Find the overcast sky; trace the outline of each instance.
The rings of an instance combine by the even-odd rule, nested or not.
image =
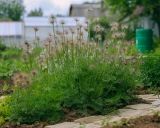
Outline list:
[[[69,8],[72,3],[78,3],[89,2],[98,1],[96,0],[24,0],[24,4],[27,12],[28,12],[33,9],[41,7],[43,9],[45,17],[46,16],[53,14],[61,14],[65,15],[69,13],[68,12]]]

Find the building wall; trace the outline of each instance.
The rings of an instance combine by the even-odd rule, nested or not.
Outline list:
[[[37,32],[37,38],[38,36],[41,41],[45,41],[49,36],[49,34],[52,34],[53,36],[53,32],[52,27],[46,27],[48,26],[44,27],[42,26],[37,28],[40,30]],[[35,38],[35,30],[34,32],[33,27],[25,27],[24,31],[25,30],[24,40],[33,41]],[[65,26],[64,29],[65,32],[68,32],[68,35],[66,37],[69,39],[73,38],[72,37],[72,35],[70,29],[73,28],[71,29],[76,30],[78,28],[74,26],[73,27],[69,26]],[[62,27],[55,27],[55,32],[61,32],[63,31]],[[87,38],[87,34],[88,36],[87,32],[83,31],[84,35],[84,39],[86,40]],[[76,32],[75,30],[74,38],[76,38],[77,33]],[[61,38],[60,36],[56,34],[59,39],[61,39]]]
[[[72,11],[70,16],[74,17],[79,16],[88,17],[86,18],[93,17],[97,17],[101,16],[102,12],[101,14],[101,10],[96,8],[97,9],[93,9],[90,13],[88,10],[88,8],[76,8],[78,9],[73,9],[73,11]]]
[[[80,17],[78,16],[83,17],[89,18],[92,17],[99,17],[103,15],[101,5],[100,3],[96,3],[98,4],[94,3],[93,4],[91,3],[89,4],[75,4],[71,5],[69,14],[70,14],[71,17]]]
[[[4,44],[9,45],[13,45],[11,46],[15,45],[16,46],[22,43],[24,28],[24,26],[23,22],[0,22],[0,38]]]
[[[34,27],[36,27],[40,30],[37,33],[37,35],[40,39],[42,41],[46,40],[50,33],[54,34],[53,33],[52,25],[49,23],[48,18],[33,18],[29,19],[25,19],[24,22],[0,22],[0,38],[4,44],[8,45],[9,46],[21,46],[24,42],[26,40],[32,43],[35,38],[35,34]],[[70,29],[72,28],[75,32],[74,36],[75,38],[77,37],[76,34],[77,27],[76,25],[75,18],[60,18],[59,17],[58,22],[55,27],[55,31],[63,32],[62,31],[62,25],[60,24],[61,20],[64,20],[65,22],[65,26],[64,24],[65,33],[66,31],[70,34],[67,35],[68,40],[72,38],[72,35]],[[86,20],[85,18],[79,18],[80,24],[81,22],[83,26],[84,25]],[[84,39],[87,39],[87,35],[88,35],[86,31],[83,31],[84,35]],[[62,37],[58,36],[58,39],[61,40],[61,38]]]

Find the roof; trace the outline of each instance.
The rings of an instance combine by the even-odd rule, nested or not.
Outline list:
[[[47,17],[26,17],[25,19],[24,17],[24,22],[26,27],[37,27],[35,26],[39,27],[43,27],[52,26],[50,22],[49,23],[49,18]],[[66,26],[75,26],[77,25],[75,19],[78,19],[81,24],[85,24],[86,18],[84,17],[59,17],[55,19],[57,20],[56,21],[55,25],[58,26],[62,26],[61,23],[63,20],[65,24],[63,25]]]

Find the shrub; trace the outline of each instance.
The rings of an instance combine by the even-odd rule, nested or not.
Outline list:
[[[160,56],[155,54],[150,54],[152,55],[148,55],[142,59],[141,70],[142,80],[145,86],[148,87],[155,88],[160,87],[160,71],[159,73],[160,69]]]
[[[13,0],[8,2],[7,0],[7,2],[2,0],[1,2],[0,0],[0,18],[2,19],[6,19],[10,20],[17,21],[21,20],[21,16],[23,15],[24,9],[23,5],[19,2],[17,0]]]
[[[160,89],[158,89],[160,86],[160,71],[159,73],[160,69],[160,65],[159,67],[160,61],[160,49],[159,45],[160,41],[159,39],[155,39],[154,47],[155,47],[154,51],[151,52],[142,57],[141,72],[141,77],[143,82],[145,86],[145,87],[154,88],[158,91]]]

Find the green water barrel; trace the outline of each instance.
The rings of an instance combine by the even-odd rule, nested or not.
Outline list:
[[[142,53],[151,51],[153,48],[153,31],[150,29],[144,29],[140,28],[142,29],[137,29],[136,32],[136,46],[138,50],[138,51],[142,52]]]

